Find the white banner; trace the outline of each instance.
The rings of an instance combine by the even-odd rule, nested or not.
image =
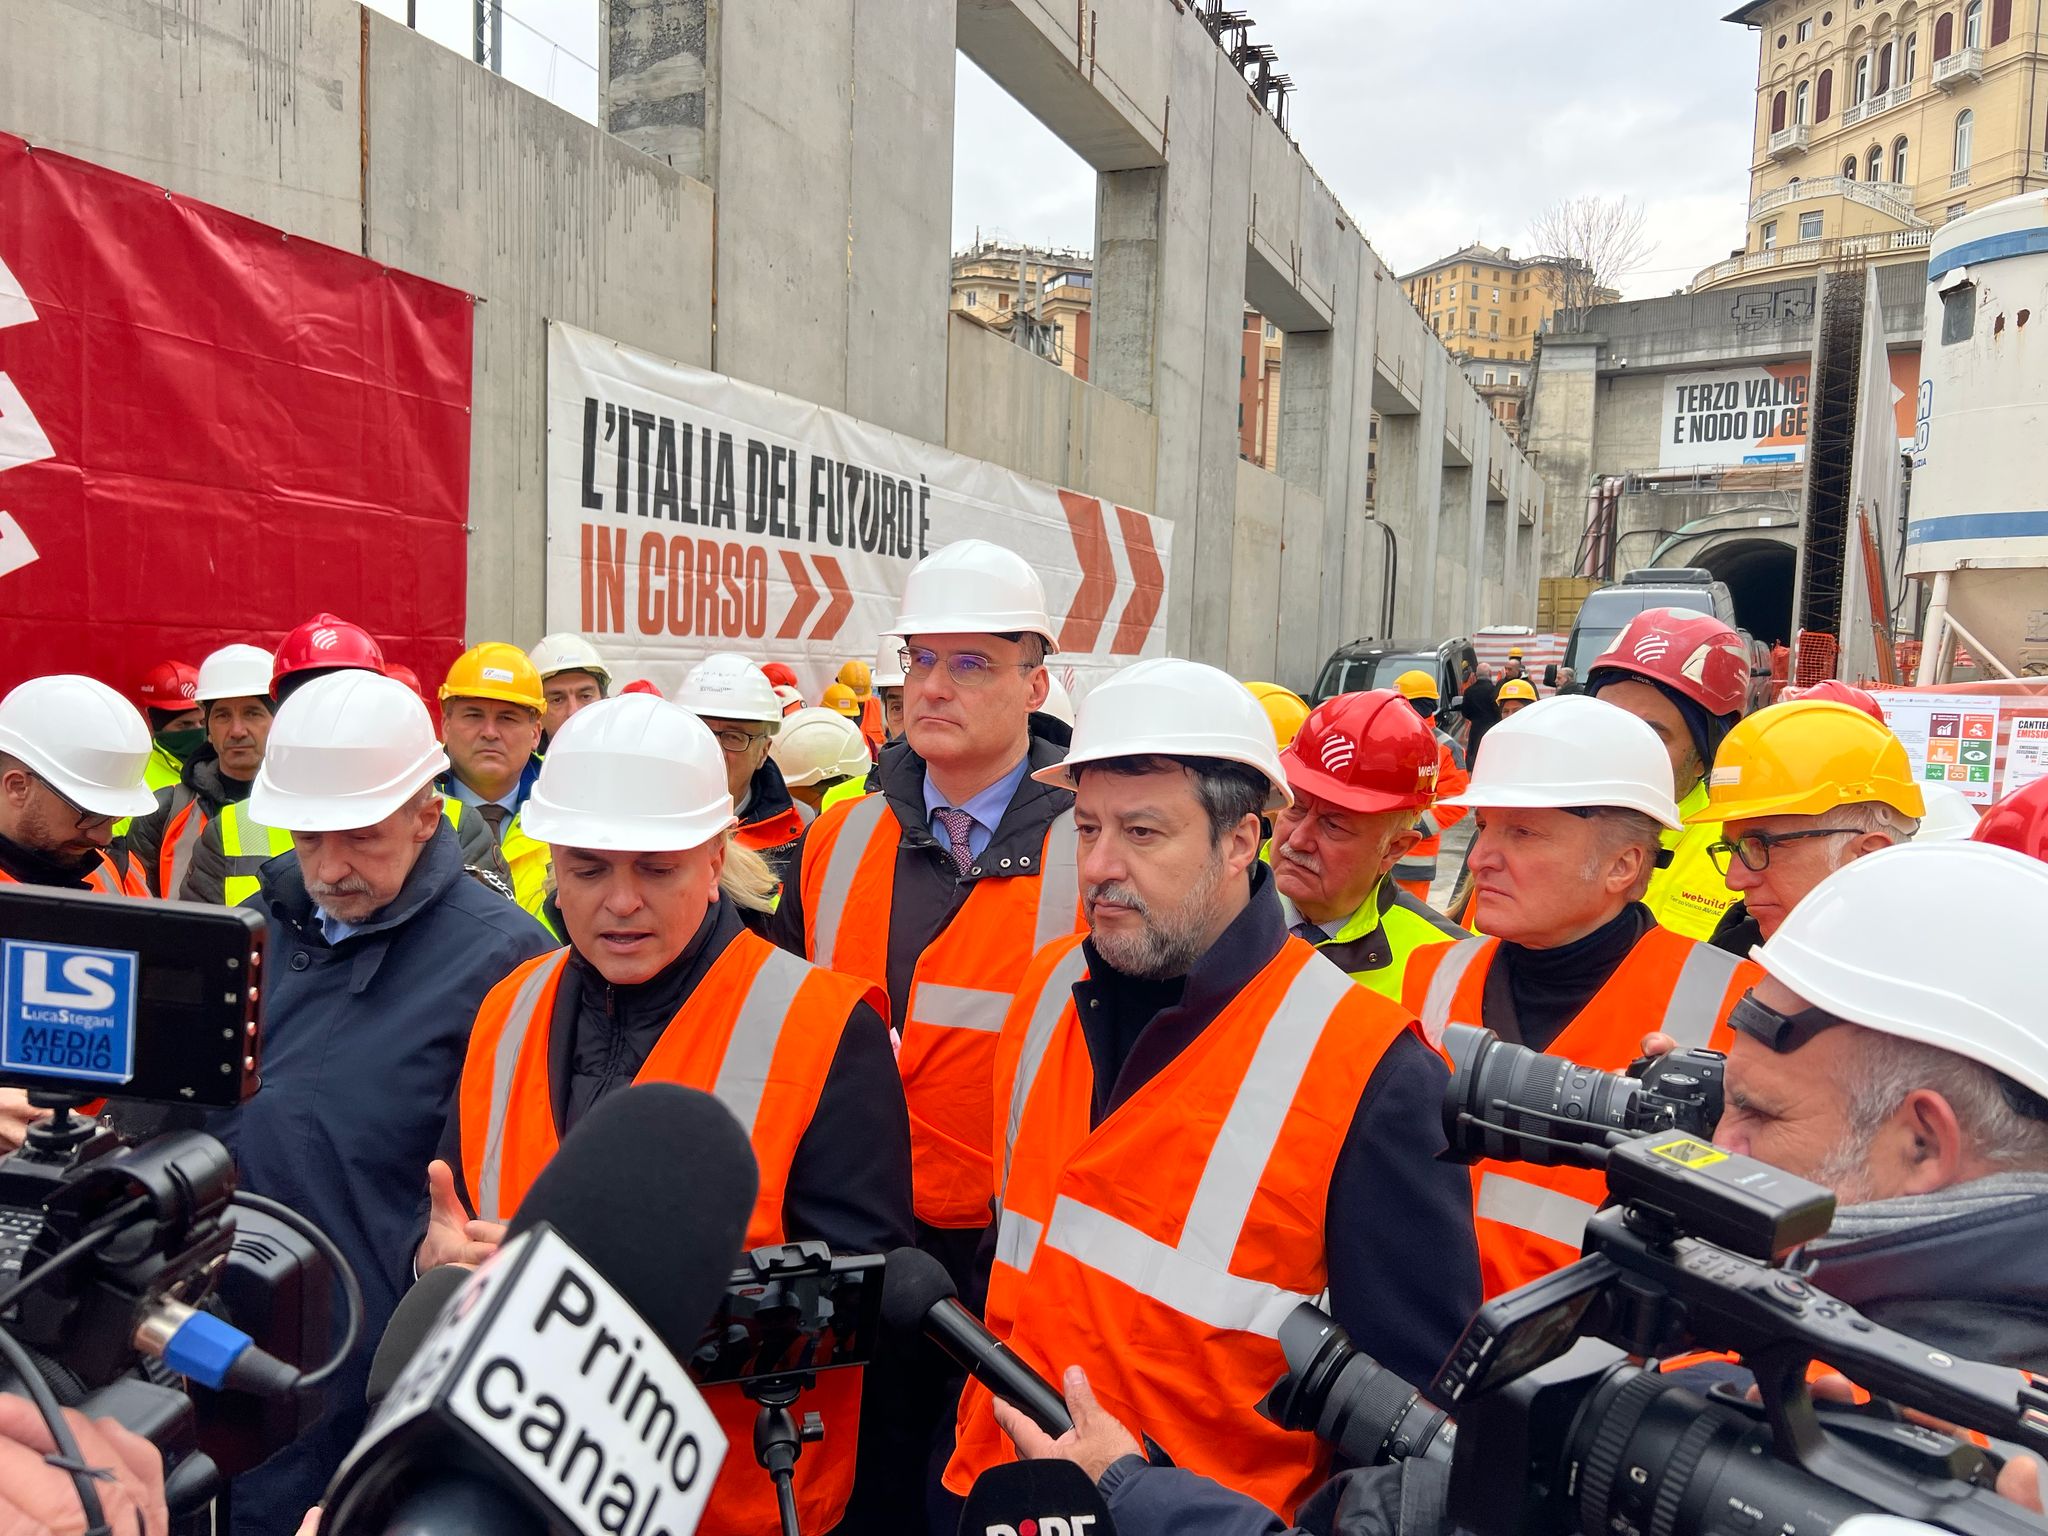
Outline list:
[[[1997,799],[1993,768],[1998,739],[2001,701],[1997,696],[1924,693],[1884,690],[1874,694],[1888,724],[1906,747],[1916,779],[1948,783],[1981,809]]]
[[[1659,466],[1678,468],[1800,462],[1804,457],[1808,428],[1808,364],[1797,362],[1732,367],[1704,372],[1669,374],[1664,377]]]
[[[905,577],[918,558],[962,538],[984,538],[1021,553],[1041,575],[1059,641],[1053,665],[1078,698],[1092,682],[1139,657],[1163,654],[1169,522],[918,441],[821,406],[656,356],[557,322],[548,330],[547,629],[585,633],[611,661],[618,681],[644,675],[668,694],[691,665],[713,650],[790,663],[812,701],[847,659],[873,660],[882,631],[895,620]]]

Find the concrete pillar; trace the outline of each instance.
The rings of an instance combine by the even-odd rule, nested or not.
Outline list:
[[[607,131],[694,179],[706,179],[707,64],[711,46],[710,0],[607,0],[600,49],[600,121]]]
[[[1471,466],[1444,465],[1440,471],[1440,515],[1437,521],[1438,536],[1429,578],[1436,601],[1423,638],[1435,638],[1439,633],[1468,632],[1467,619],[1466,569],[1476,565],[1471,513],[1476,475]]]
[[[1422,577],[1435,510],[1433,503],[1425,507],[1419,488],[1423,480],[1421,416],[1412,414],[1382,415],[1380,434],[1377,511],[1395,535],[1394,557],[1396,564],[1392,635],[1405,636],[1420,630],[1423,619]]]
[[[1531,392],[1531,412],[1525,450],[1536,456],[1550,512],[1539,549],[1539,574],[1573,575],[1579,542],[1584,530],[1584,507],[1588,487],[1595,470],[1599,336],[1543,337],[1541,358]]]
[[[1090,382],[1142,409],[1153,410],[1156,312],[1158,304],[1160,217],[1165,170],[1157,167],[1097,175],[1096,242],[1090,325]]]
[[[1420,556],[1414,575],[1422,597],[1417,634],[1425,638],[1436,635],[1440,612],[1448,623],[1448,605],[1439,605],[1438,561],[1444,521],[1445,467],[1443,462],[1448,380],[1455,369],[1441,348],[1425,353],[1416,457],[1415,505],[1423,522]]]

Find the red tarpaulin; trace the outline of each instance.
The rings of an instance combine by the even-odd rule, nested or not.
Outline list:
[[[272,645],[284,630],[324,608],[364,625],[432,687],[464,643],[472,314],[469,296],[0,133],[0,693],[41,672],[85,671],[132,695],[141,670],[160,658],[193,662],[230,640]]]

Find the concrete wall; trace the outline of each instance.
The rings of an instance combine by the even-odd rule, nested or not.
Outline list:
[[[476,294],[470,633],[530,641],[542,628],[545,326],[561,320],[1157,513],[1176,524],[1167,611],[1170,649],[1306,686],[1327,649],[1377,628],[1390,569],[1385,529],[1397,539],[1396,631],[1421,638],[1532,617],[1535,567],[1519,554],[1542,521],[1541,487],[1298,146],[1281,134],[1190,10],[1169,0],[1098,0],[1082,14],[1037,0],[746,0],[609,0],[601,12],[602,132],[346,0],[0,0],[0,128]],[[956,43],[1098,169],[1093,385],[1080,385],[997,339],[946,321]],[[1242,306],[1249,299],[1289,333],[1274,476],[1241,465],[1234,422]],[[1364,506],[1370,417],[1385,413],[1376,509]]]

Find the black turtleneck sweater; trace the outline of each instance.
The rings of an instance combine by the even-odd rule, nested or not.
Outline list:
[[[100,867],[100,854],[92,853],[80,860],[69,862],[58,861],[39,850],[32,849],[0,835],[0,872],[23,884],[79,890],[88,889],[88,877]]]
[[[842,1253],[883,1252],[912,1241],[910,1150],[907,1112],[886,1025],[875,1010],[862,1003],[849,1018],[811,1121],[796,1150],[784,1199],[784,1226],[792,1240],[818,1239]],[[565,1136],[598,1100],[631,1084],[670,1022],[743,926],[734,904],[721,898],[677,957],[647,982],[615,986],[572,949],[549,1026],[549,1080],[556,1127]],[[461,1177],[459,1103],[443,1136],[441,1155]]]
[[[1504,1039],[1541,1051],[1548,1048],[1614,973],[1636,944],[1656,923],[1647,906],[1632,902],[1610,921],[1577,940],[1551,949],[1530,949],[1503,941],[1486,981],[1483,1009],[1488,1026]]]

